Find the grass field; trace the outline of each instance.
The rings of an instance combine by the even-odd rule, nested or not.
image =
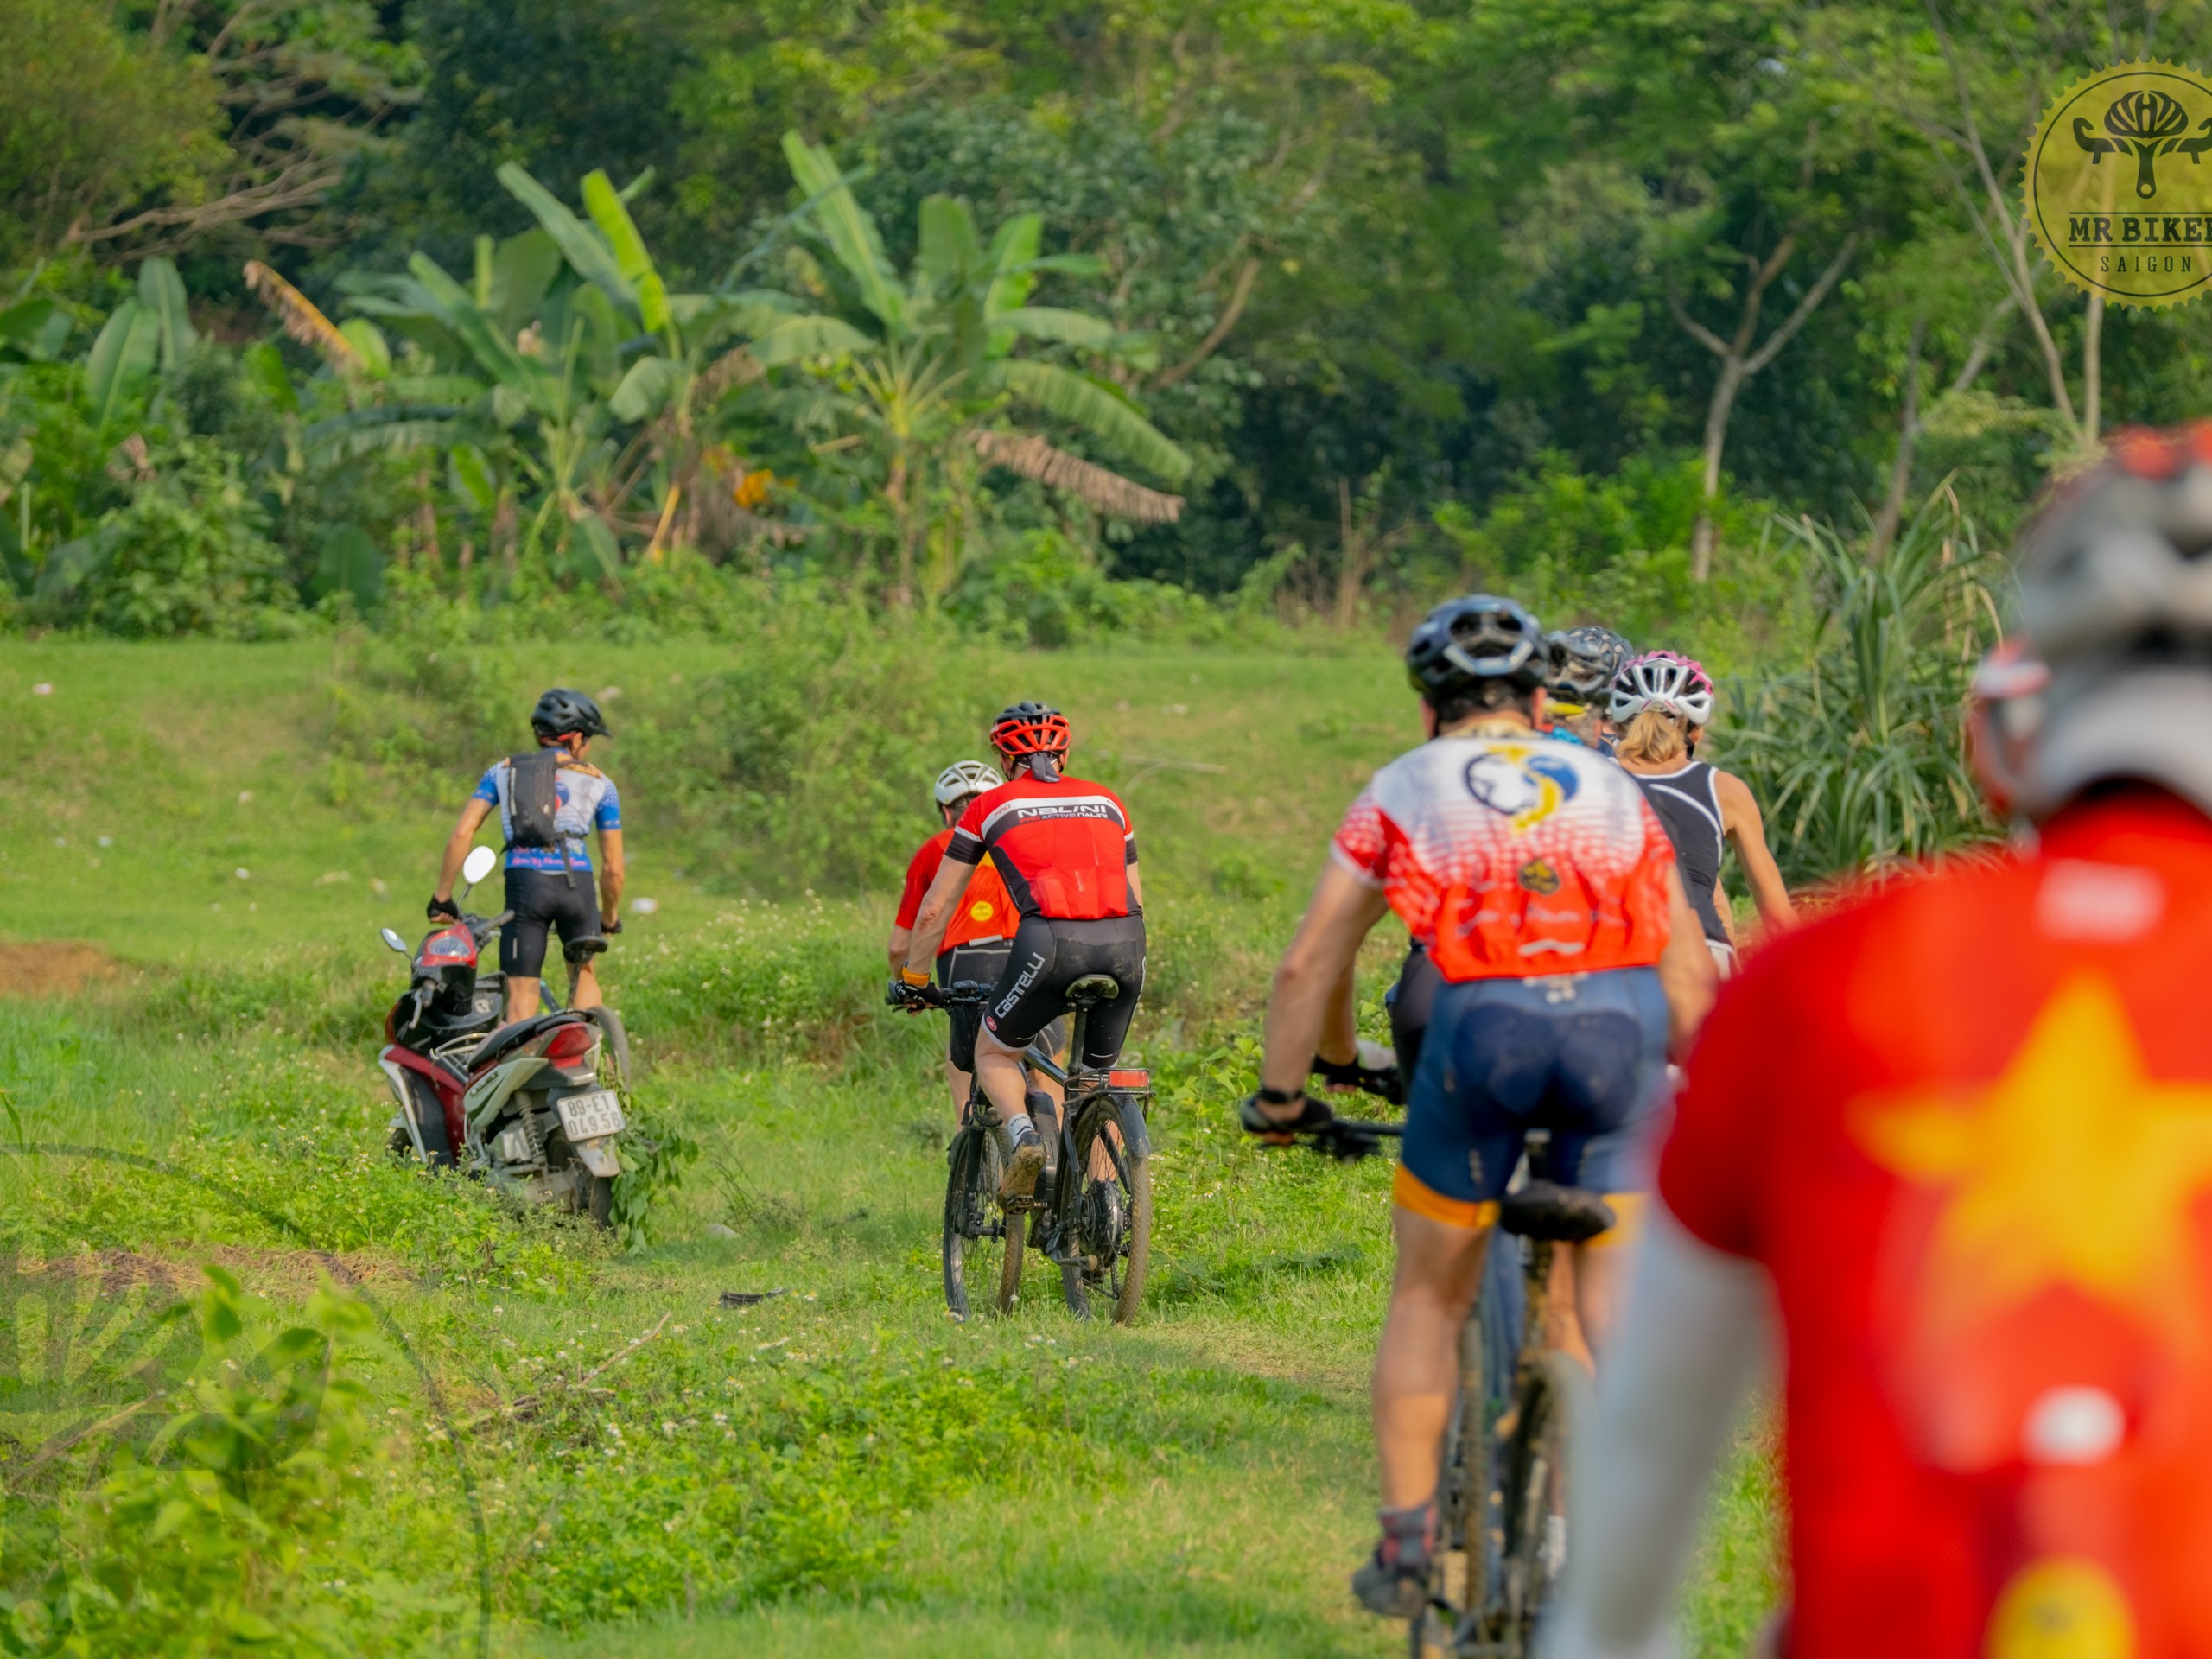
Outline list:
[[[639,1101],[701,1151],[633,1253],[386,1164],[373,1029],[398,982],[374,927],[414,934],[449,818],[487,753],[429,767],[380,766],[343,728],[359,677],[348,646],[136,646],[10,644],[0,690],[20,747],[13,827],[0,842],[1,939],[0,978],[0,1071],[12,1145],[65,1142],[143,1154],[157,1169],[51,1153],[0,1160],[0,1252],[13,1268],[15,1391],[0,1389],[0,1451],[35,1445],[57,1408],[49,1383],[106,1354],[214,1266],[240,1284],[232,1314],[204,1300],[192,1376],[267,1395],[282,1374],[259,1346],[302,1319],[334,1330],[340,1378],[322,1417],[342,1448],[312,1477],[248,1462],[222,1491],[141,1469],[142,1516],[88,1442],[13,1486],[3,1587],[61,1616],[42,1557],[17,1547],[29,1516],[90,1581],[135,1590],[143,1622],[88,1611],[89,1651],[147,1651],[156,1612],[200,1631],[208,1651],[474,1652],[515,1654],[1385,1655],[1402,1636],[1355,1611],[1343,1586],[1372,1526],[1363,1381],[1388,1274],[1387,1170],[1255,1153],[1232,1130],[1266,978],[1340,808],[1373,766],[1418,737],[1395,664],[1379,654],[1079,653],[978,665],[1066,706],[1078,731],[1077,770],[1116,784],[1137,817],[1153,902],[1154,972],[1133,1042],[1162,1079],[1154,1276],[1144,1320],[1128,1331],[1073,1325],[1041,1274],[1014,1317],[952,1326],[941,1308],[934,1248],[948,1111],[932,1064],[938,1029],[875,1007],[889,895],[819,895],[742,880],[753,849],[724,849],[722,891],[687,878],[696,851],[655,835],[654,783],[606,747],[632,823],[632,892],[659,902],[622,936],[607,974],[649,1065]],[[1751,1430],[1717,1497],[1685,1619],[1693,1652],[1735,1652],[1774,1593],[1765,1437]],[[513,674],[518,713],[545,683],[629,688],[610,715],[716,666],[704,646],[550,646]],[[314,1300],[333,1265],[383,1323]],[[73,995],[36,995],[61,962],[99,969]],[[203,1529],[161,1526],[161,1504],[207,1504]],[[1367,965],[1377,996],[1395,952],[1378,937]],[[717,1306],[724,1289],[781,1293],[742,1312]],[[290,1502],[288,1548],[254,1530]],[[201,1593],[219,1555],[237,1590]]]

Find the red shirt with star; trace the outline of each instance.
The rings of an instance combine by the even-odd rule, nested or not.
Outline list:
[[[1771,944],[1729,983],[1696,1046],[1657,1183],[1671,1213],[1709,1246],[1761,1262],[1773,1279],[1787,1337],[1786,1454],[1794,1585],[1793,1659],[2026,1659],[2032,1655],[2212,1656],[2212,820],[2147,789],[2106,798],[2055,819],[2035,852],[1909,880]]]

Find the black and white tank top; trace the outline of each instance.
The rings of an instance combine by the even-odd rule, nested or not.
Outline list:
[[[1664,773],[1630,772],[1663,825],[1672,844],[1688,898],[1710,941],[1728,942],[1717,907],[1716,898],[1725,842],[1723,821],[1713,766],[1694,760],[1677,770]]]

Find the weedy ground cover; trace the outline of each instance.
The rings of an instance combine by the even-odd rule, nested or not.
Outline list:
[[[370,931],[384,920],[412,935],[448,806],[480,757],[407,781],[369,764],[342,803],[318,781],[331,685],[353,683],[325,650],[34,646],[51,700],[0,684],[39,720],[29,804],[72,846],[10,841],[0,886],[16,936],[92,938],[115,954],[119,971],[71,1001],[0,1001],[0,1467],[7,1472],[0,1650],[215,1651],[244,1638],[278,1652],[576,1654],[1159,1652],[1381,1656],[1402,1638],[1352,1611],[1342,1584],[1372,1524],[1363,1383],[1389,1267],[1387,1170],[1254,1150],[1233,1130],[1267,974],[1342,801],[1412,730],[1388,659],[1071,656],[1020,664],[1074,711],[1086,759],[1128,795],[1154,883],[1154,969],[1135,1044],[1160,1081],[1155,1275],[1144,1319],[1129,1331],[1074,1325],[1041,1272],[1012,1317],[953,1326],[942,1312],[935,1244],[950,1110],[934,1067],[942,1027],[880,1008],[885,894],[810,895],[772,867],[751,891],[677,877],[677,847],[656,843],[652,779],[607,757],[636,807],[639,886],[663,904],[623,934],[607,973],[646,1060],[639,1101],[700,1149],[633,1249],[389,1163],[372,1046],[397,967]],[[1728,1652],[1772,1598],[1770,1459],[1751,1430],[1718,1496],[1688,1621],[1700,1652]],[[595,658],[506,667],[524,707],[541,678],[617,683],[645,660],[609,649]],[[130,1421],[36,1463],[74,1407],[49,1379],[75,1377],[77,1395]],[[283,1458],[246,1458],[244,1428],[280,1421],[297,1432]],[[1371,1014],[1396,953],[1378,939],[1366,963]],[[240,1594],[206,1612],[215,1547]],[[138,1164],[22,1148],[67,1144],[130,1153]],[[136,776],[178,811],[124,810]]]

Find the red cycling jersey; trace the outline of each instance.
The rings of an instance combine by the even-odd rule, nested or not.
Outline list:
[[[2171,798],[2143,790],[2070,810],[2048,825],[2035,854],[1915,879],[1773,944],[1726,987],[1694,1050],[1657,1187],[1671,1213],[1711,1246],[1762,1262],[1775,1281],[1787,1337],[1787,1454],[1795,1604],[1791,1649],[1801,1659],[2018,1659],[2062,1653],[2164,1659],[2212,1654],[2212,1058],[2202,1003],[2212,966],[2212,822]]]
[[[1128,869],[1137,862],[1137,851],[1128,813],[1119,798],[1099,784],[1064,777],[1048,784],[1038,781],[1025,769],[1013,779],[973,799],[955,829],[944,857],[973,865],[989,854],[1020,914],[1057,919],[1099,919],[1135,914],[1128,881]]]
[[[1018,919],[1003,882],[994,868],[979,868],[969,880],[946,925],[939,952],[983,941],[1010,940]],[[894,925],[912,930],[924,899],[938,870],[954,832],[948,828],[924,842],[910,862]]]
[[[1667,875],[1675,861],[1669,837],[1633,779],[1610,758],[1530,731],[1514,736],[1440,736],[1382,768],[1347,813],[1331,849],[1337,861],[1362,881],[1379,887],[1447,981],[1530,977],[1647,966],[1660,959],[1670,931]]]

